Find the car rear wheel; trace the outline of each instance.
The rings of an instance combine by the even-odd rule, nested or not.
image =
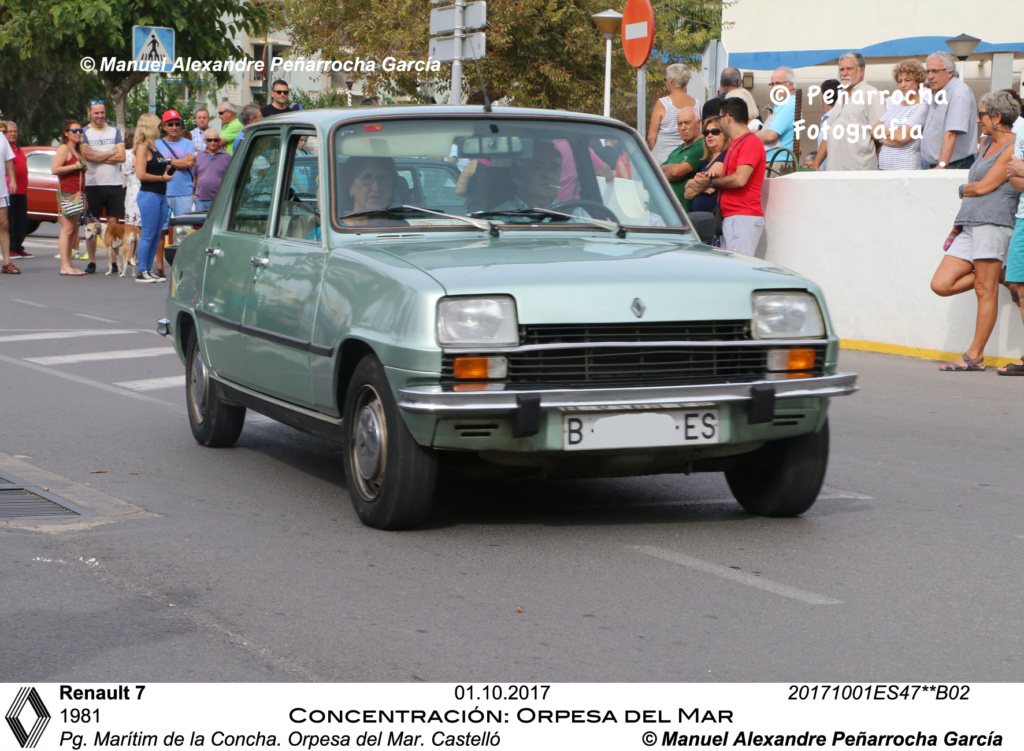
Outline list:
[[[187,410],[191,429],[196,441],[205,446],[217,448],[233,446],[237,441],[243,428],[246,411],[245,407],[226,404],[221,398],[218,384],[210,376],[199,346],[195,331],[188,336],[186,367],[186,388]]]
[[[743,508],[754,514],[776,517],[798,516],[808,510],[817,499],[826,473],[829,451],[829,427],[827,419],[820,431],[771,442],[746,457],[742,466],[725,472],[726,479],[734,496]]]
[[[429,515],[432,506],[437,470],[437,462],[433,451],[416,443],[404,422],[392,394],[382,365],[374,355],[365,355],[356,367],[346,393],[343,418],[346,441],[344,460],[349,493],[356,511],[363,523],[374,528],[391,530],[411,528],[419,524]]]

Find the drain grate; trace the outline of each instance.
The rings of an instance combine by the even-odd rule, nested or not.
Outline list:
[[[40,519],[52,519],[94,516],[94,514],[64,499],[59,498],[39,488],[28,485],[8,475],[0,475],[0,521],[16,521]]]

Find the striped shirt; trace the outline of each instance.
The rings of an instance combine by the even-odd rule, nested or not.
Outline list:
[[[898,147],[882,146],[878,154],[878,170],[922,170],[921,147],[921,139],[912,137],[910,141]],[[923,102],[907,107],[897,102],[891,97],[886,101],[887,109],[882,121],[883,126],[887,131],[891,128],[899,130],[903,126],[923,128],[928,112],[928,105]]]

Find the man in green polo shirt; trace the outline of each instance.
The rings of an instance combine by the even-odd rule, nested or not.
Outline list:
[[[687,182],[705,165],[704,144],[701,138],[701,117],[694,107],[684,107],[679,110],[677,120],[682,144],[671,152],[668,158],[661,167],[684,209],[688,212],[692,210],[692,201],[685,198],[684,193]]]
[[[221,138],[224,143],[224,147],[228,154],[232,154],[235,139],[242,128],[242,122],[237,118],[234,105],[226,99],[220,103],[218,110],[218,115],[222,121]]]

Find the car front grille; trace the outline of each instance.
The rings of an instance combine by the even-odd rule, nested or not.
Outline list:
[[[630,386],[749,382],[763,379],[767,373],[767,350],[774,346],[768,340],[761,346],[739,345],[734,342],[751,341],[749,320],[663,323],[521,326],[521,345],[547,345],[541,348],[500,353],[508,359],[508,378],[503,382],[510,388]],[[826,344],[808,343],[816,352],[813,375],[823,375]],[[442,384],[454,384],[453,367],[454,355],[445,354],[442,366]]]

